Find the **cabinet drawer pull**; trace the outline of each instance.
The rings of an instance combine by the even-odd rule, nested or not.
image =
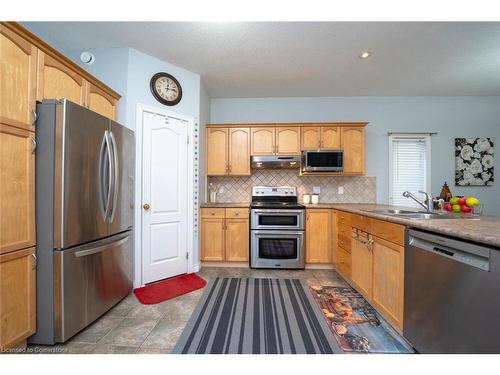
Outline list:
[[[32,110],[33,119],[32,126],[35,126],[37,119],[37,115],[36,110]]]
[[[37,258],[35,253],[31,254],[33,258],[34,262],[34,264],[32,268],[34,271],[37,267]]]

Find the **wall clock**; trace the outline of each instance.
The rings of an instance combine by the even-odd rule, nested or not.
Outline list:
[[[151,79],[150,84],[150,88],[153,95],[159,102],[165,105],[171,106],[175,105],[179,103],[182,97],[182,89],[180,84],[176,78],[170,74],[163,72],[161,72],[154,75]]]

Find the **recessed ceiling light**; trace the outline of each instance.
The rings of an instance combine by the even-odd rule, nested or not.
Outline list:
[[[362,52],[359,56],[359,58],[364,59],[368,59],[372,54],[372,53],[368,51],[366,51]]]

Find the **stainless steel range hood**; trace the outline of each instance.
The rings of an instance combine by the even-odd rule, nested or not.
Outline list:
[[[268,156],[251,156],[251,167],[257,169],[277,168],[282,169],[291,169],[300,167],[300,156],[294,155],[279,155],[281,156],[273,155]]]

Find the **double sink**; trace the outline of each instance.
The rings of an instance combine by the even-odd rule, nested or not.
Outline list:
[[[479,219],[469,214],[460,214],[440,212],[413,211],[409,210],[389,209],[377,209],[375,210],[362,210],[364,211],[378,214],[394,216],[411,219]]]

